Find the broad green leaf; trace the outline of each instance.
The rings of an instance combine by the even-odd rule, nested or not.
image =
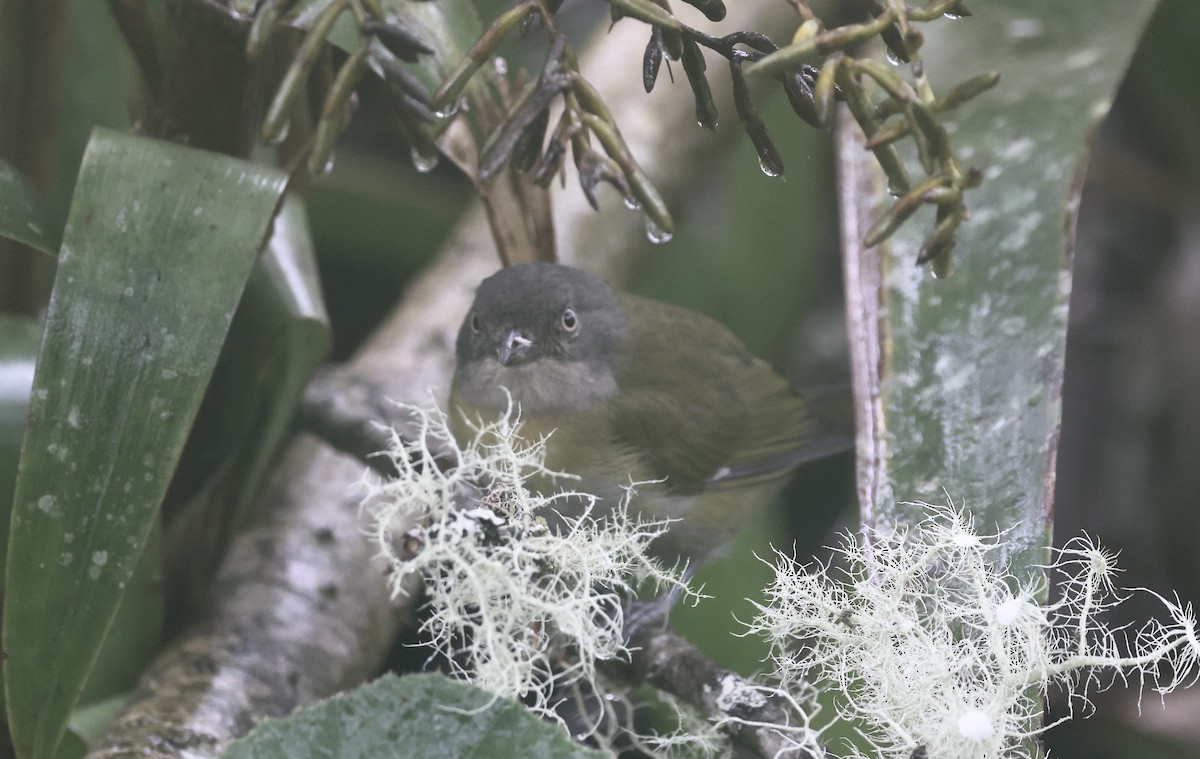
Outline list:
[[[439,675],[424,674],[401,677],[389,675],[349,693],[340,695],[280,720],[269,720],[229,747],[223,759],[315,759],[322,756],[343,759],[374,759],[387,756],[436,757],[443,759],[486,757],[490,759],[598,759],[604,755],[573,743],[562,728],[543,722],[517,702],[496,698],[483,691]]]
[[[163,545],[162,529],[156,519],[130,579],[124,588],[112,621],[77,701],[85,705],[130,691],[136,686],[143,671],[154,657],[162,637],[164,622]]]
[[[960,229],[954,274],[942,280],[915,263],[923,237],[932,227],[932,214],[913,217],[881,250],[849,253],[860,276],[851,277],[852,297],[866,306],[852,315],[850,346],[858,352],[857,371],[870,367],[871,433],[860,441],[860,495],[867,520],[882,528],[921,519],[923,510],[905,501],[964,501],[977,517],[980,530],[1008,529],[1018,568],[1042,564],[1049,539],[1067,319],[1074,212],[1087,135],[1107,109],[1154,4],[1153,0],[1094,0],[1046,3],[1038,0],[973,5],[974,16],[925,25],[926,41],[921,50],[933,86],[945,87],[991,68],[1001,73],[999,86],[943,117],[960,157],[985,171],[983,186],[966,194],[973,215]],[[881,203],[882,183],[877,183],[874,201],[858,189],[867,183],[869,155],[843,138],[844,196],[858,203]],[[851,224],[845,230],[853,251],[863,234]],[[866,352],[876,328],[876,352]],[[852,222],[862,208],[843,214]]]
[[[186,573],[186,587],[193,590],[208,576],[232,533],[244,516],[267,467],[287,431],[296,405],[312,373],[328,354],[332,337],[322,295],[304,202],[289,196],[276,220],[272,237],[252,273],[223,350],[172,491],[199,489],[168,524],[168,552],[174,571]]]
[[[55,231],[49,213],[42,198],[29,180],[7,162],[0,160],[0,236],[15,240],[38,250],[53,255],[57,247]]]
[[[54,759],[82,759],[87,753],[88,747],[81,737],[76,734],[72,731],[67,731],[54,756]]]
[[[146,542],[256,256],[281,197],[286,177],[277,171],[177,145],[96,130],[84,157],[65,231],[42,343],[15,494],[7,566],[4,632],[9,722],[19,757],[35,759],[52,756]]]

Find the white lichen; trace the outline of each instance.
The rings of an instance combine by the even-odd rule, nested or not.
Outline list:
[[[952,506],[931,507],[931,517],[910,529],[887,534],[871,530],[862,540],[848,534],[838,551],[844,560],[836,578],[828,565],[804,569],[779,552],[775,580],[751,628],[772,642],[775,677],[781,684],[810,681],[835,689],[841,717],[857,725],[873,757],[909,758],[921,747],[929,757],[982,759],[1032,756],[1032,737],[1043,731],[1041,696],[1051,683],[1071,690],[1073,707],[1090,706],[1088,694],[1111,683],[1114,676],[1138,679],[1163,694],[1196,681],[1200,648],[1193,609],[1145,589],[1118,594],[1113,587],[1114,557],[1087,538],[1075,539],[1055,553],[1056,562],[1045,568],[1062,591],[1059,601],[1042,604],[1045,580],[1040,572],[1022,578],[997,565],[1003,544],[1002,535],[978,535],[970,519]],[[1107,629],[1098,615],[1124,601],[1130,592],[1152,593],[1163,603],[1169,622],[1150,621],[1137,631]]]
[[[412,419],[413,435],[408,440],[393,431],[389,456],[397,472],[394,478],[365,477],[367,495],[361,506],[370,515],[371,535],[390,564],[392,595],[404,594],[405,577],[421,577],[426,600],[421,631],[432,651],[454,675],[501,697],[520,698],[538,713],[548,717],[572,684],[593,681],[597,661],[628,658],[623,638],[624,604],[638,588],[684,588],[678,569],[667,569],[647,554],[648,544],[666,529],[666,523],[630,515],[627,498],[621,503],[600,505],[594,497],[572,492],[543,497],[525,485],[530,476],[552,474],[544,467],[546,439],[526,440],[520,436],[520,420],[510,404],[510,412],[497,421],[477,428],[469,444],[457,446],[441,409],[403,406]],[[561,529],[550,529],[543,515],[569,498],[585,506],[578,516],[561,515]],[[435,450],[447,451],[446,460],[438,460]]]
[[[771,735],[776,748],[775,756],[826,757],[821,735],[823,730],[817,723],[821,712],[818,690],[807,681],[795,680],[768,685],[756,684],[737,677],[727,677],[721,681],[718,692],[713,695],[719,709],[727,715],[716,724],[735,733],[746,728],[751,728]],[[783,722],[758,721],[733,715],[761,708],[772,700],[783,709],[786,716]]]

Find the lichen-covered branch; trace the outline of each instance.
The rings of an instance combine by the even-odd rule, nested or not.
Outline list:
[[[633,629],[628,644],[634,653],[628,668],[635,678],[647,681],[698,707],[709,720],[725,726],[735,743],[760,757],[792,756],[807,759],[817,756],[817,732],[808,727],[806,714],[791,707],[781,693],[767,694],[764,689],[733,672],[717,665],[692,644],[661,624],[642,624]]]

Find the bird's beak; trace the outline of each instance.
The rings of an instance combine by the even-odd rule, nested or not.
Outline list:
[[[507,365],[524,357],[532,345],[532,341],[522,335],[519,330],[513,329],[506,334],[500,344],[497,351],[497,358],[502,365]]]

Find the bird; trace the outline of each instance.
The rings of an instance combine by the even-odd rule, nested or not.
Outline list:
[[[648,298],[614,292],[602,279],[575,267],[535,261],[506,267],[482,281],[456,338],[456,365],[450,390],[451,429],[460,444],[473,437],[475,426],[498,419],[512,405],[519,409],[522,436],[532,441],[546,436],[546,469],[575,475],[578,480],[549,476],[532,477],[526,485],[544,496],[568,489],[596,496],[601,504],[619,503],[629,482],[637,483],[629,511],[671,524],[651,545],[651,553],[668,562],[702,563],[715,556],[784,483],[795,466],[848,448],[849,438],[837,432],[766,362],[752,355],[737,337],[717,321],[688,309]]]

